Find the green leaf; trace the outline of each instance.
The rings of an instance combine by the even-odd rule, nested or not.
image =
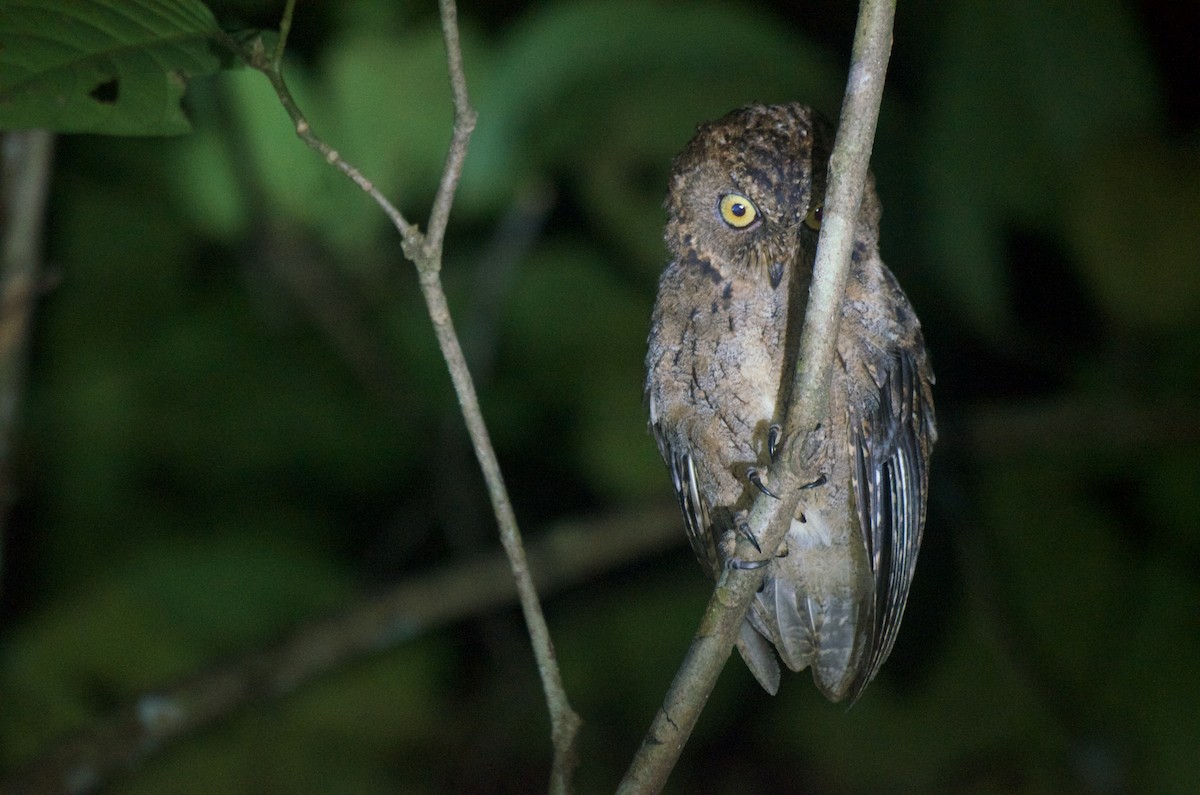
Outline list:
[[[92,2],[64,3],[59,0],[10,0],[0,12],[0,129],[47,128],[60,132],[124,135],[176,135],[192,129],[180,106],[188,78],[215,73],[221,66],[212,42],[219,29],[208,7],[194,0],[96,0]]]

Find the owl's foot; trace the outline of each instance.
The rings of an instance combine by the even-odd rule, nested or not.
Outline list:
[[[723,553],[725,568],[751,570],[761,568],[770,561],[749,561],[736,556],[737,535],[743,535],[761,555],[761,549],[760,544],[750,528],[747,521],[748,515],[746,511],[738,511],[733,518],[733,527],[724,531],[721,546]]]
[[[739,511],[734,517],[734,521],[738,532],[746,538],[750,542],[757,552],[761,554],[762,550],[760,545],[756,537],[748,524],[748,513],[745,511]]]
[[[766,566],[769,560],[746,560],[735,555],[731,553],[726,559],[725,563],[726,567],[731,569],[750,570],[758,569]],[[745,520],[746,514],[743,510],[735,520],[738,533],[748,539],[758,553],[762,552],[760,544]]]
[[[763,482],[760,472],[755,467],[749,467],[746,472],[747,479],[757,488],[763,493],[775,499],[779,499],[778,495],[771,491]]]
[[[726,555],[725,564],[727,568],[747,570],[753,570],[766,566],[771,560],[750,561],[738,557],[734,554],[736,547],[736,535],[740,535],[746,538],[759,554],[763,553],[761,546],[748,523],[748,512],[740,511],[734,515],[734,524],[737,531],[727,530],[725,534],[725,543]],[[775,555],[778,558],[785,557],[790,553],[785,539],[780,545]]]

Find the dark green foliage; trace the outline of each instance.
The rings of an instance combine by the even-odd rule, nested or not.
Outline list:
[[[921,314],[936,372],[941,441],[935,450],[926,543],[900,641],[877,683],[851,711],[823,703],[806,674],[787,677],[773,700],[732,660],[671,783],[675,792],[1195,791],[1200,785],[1199,583],[1200,377],[1200,121],[1164,100],[1196,89],[1147,43],[1164,23],[1134,3],[901,2],[892,73],[874,158],[884,210],[882,252]],[[37,306],[23,422],[11,465],[19,502],[7,520],[0,625],[0,774],[143,692],[272,641],[300,622],[345,606],[370,589],[495,546],[493,524],[411,270],[382,214],[297,140],[265,79],[246,69],[190,83],[182,111],[178,78],[217,71],[210,19],[198,3],[175,35],[152,24],[118,51],[85,44],[56,72],[14,35],[65,28],[56,3],[0,3],[0,129],[47,123],[60,130],[149,135],[195,132],[171,139],[60,137],[46,249],[51,288]],[[641,362],[656,277],[664,263],[661,204],[670,160],[700,122],[749,101],[806,101],[836,116],[850,29],[783,4],[560,1],[511,12],[461,7],[467,78],[480,118],[449,232],[445,280],[519,517],[528,536],[564,519],[669,500],[670,484],[645,427]],[[450,627],[364,660],[285,699],[262,704],[165,753],[112,792],[530,792],[546,786],[549,720],[516,611]],[[452,116],[435,3],[301,4],[287,77],[314,128],[422,224],[440,174]],[[699,618],[707,588],[679,530],[679,551],[566,591],[546,604],[569,695],[584,719],[581,792],[610,792],[634,752]],[[222,24],[269,23],[275,4],[214,5]],[[98,15],[149,3],[68,4]],[[117,102],[94,89],[119,75]]]

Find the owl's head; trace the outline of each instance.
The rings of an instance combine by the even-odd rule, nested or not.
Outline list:
[[[675,160],[666,203],[668,214],[666,241],[675,257],[698,256],[718,268],[762,267],[774,273],[796,259],[800,252],[814,250],[825,186],[827,165],[833,136],[832,125],[809,107],[796,103],[783,105],[749,105],[699,127],[695,136]]]

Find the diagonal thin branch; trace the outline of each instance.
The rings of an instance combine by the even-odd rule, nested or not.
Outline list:
[[[842,301],[849,270],[854,227],[862,197],[891,46],[895,0],[861,0],[852,59],[831,165],[820,236],[798,359],[794,367],[793,395],[783,428],[791,450],[772,474],[782,499],[759,496],[748,519],[754,535],[761,540],[761,549],[776,550],[785,535],[805,484],[803,453],[805,437],[820,425],[828,411],[828,394]],[[762,579],[761,570],[726,569],[719,578],[694,640],[647,734],[617,792],[627,794],[661,792],[732,649],[750,602]],[[754,560],[756,553],[743,538],[738,555]]]
[[[376,203],[401,234],[406,258],[414,259],[421,241],[420,231],[408,222],[402,214],[378,188],[354,166],[343,158],[337,150],[315,134],[291,93],[280,67],[282,53],[278,51],[267,52],[260,37],[245,45],[227,34],[219,34],[224,45],[244,61],[247,65],[263,74],[271,84],[283,108],[292,121],[297,136],[332,166],[352,181]],[[295,0],[288,0],[284,18],[290,21]],[[286,41],[286,32],[280,39],[280,44]]]
[[[9,795],[52,792],[78,794],[100,790],[129,770],[254,703],[285,697],[321,677],[362,659],[449,624],[510,604],[516,592],[506,557],[497,552],[458,561],[448,568],[427,572],[376,595],[355,602],[341,612],[305,623],[279,642],[149,692],[47,750],[0,779],[0,791]],[[555,523],[532,544],[528,555],[539,586],[546,592],[558,591],[621,566],[678,547],[682,540],[674,528],[675,506],[666,502],[620,514]]]
[[[554,752],[550,788],[553,793],[569,793],[571,776],[578,763],[576,742],[581,720],[568,703],[548,629],[528,567],[519,529],[453,322],[440,278],[445,230],[477,115],[469,103],[454,0],[438,0],[454,106],[453,136],[425,235],[409,223],[378,189],[331,146],[314,134],[288,89],[280,67],[280,58],[296,0],[288,0],[281,28],[281,45],[268,55],[260,37],[246,48],[229,37],[226,42],[252,67],[266,74],[302,140],[363,189],[387,215],[402,237],[402,253],[416,265],[422,294],[485,480],[532,643],[551,718]]]
[[[436,273],[421,271],[421,286],[442,352],[449,368],[477,458],[483,473],[494,512],[500,527],[501,542],[509,559],[527,626],[533,645],[550,713],[555,754],[551,782],[551,792],[568,792],[570,777],[577,764],[576,738],[581,721],[571,708],[563,687],[550,636],[529,571],[515,516],[503,480],[499,464],[490,441],[461,347],[455,334],[445,298]]]

